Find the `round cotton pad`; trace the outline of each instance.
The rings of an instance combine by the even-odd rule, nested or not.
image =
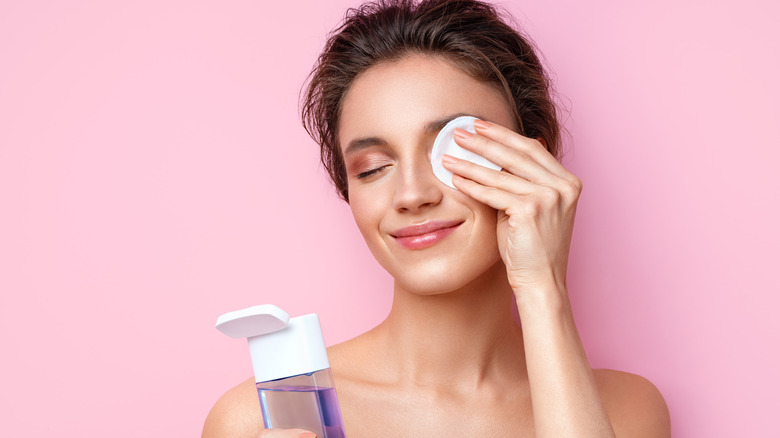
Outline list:
[[[444,168],[442,164],[442,156],[445,154],[496,170],[501,170],[501,167],[491,162],[485,158],[470,151],[464,149],[457,145],[454,140],[454,129],[460,128],[472,133],[475,133],[473,122],[477,118],[470,116],[462,116],[454,119],[449,122],[441,129],[434,142],[431,157],[431,163],[434,173],[439,180],[450,187],[455,188],[452,182],[452,173]]]

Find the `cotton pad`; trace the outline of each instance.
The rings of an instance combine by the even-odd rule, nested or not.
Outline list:
[[[477,119],[471,116],[462,116],[454,119],[449,122],[441,129],[434,142],[431,157],[431,163],[434,173],[438,179],[451,188],[455,188],[452,182],[452,173],[443,167],[442,162],[442,156],[445,154],[496,170],[501,170],[501,167],[495,164],[483,157],[470,151],[464,149],[457,145],[454,140],[454,129],[460,128],[472,133],[475,133],[473,122]]]

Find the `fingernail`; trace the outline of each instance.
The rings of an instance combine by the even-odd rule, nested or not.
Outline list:
[[[308,432],[304,433],[299,434],[299,438],[317,438],[316,435],[316,434]]]
[[[458,163],[457,162],[457,161],[454,157],[444,154],[441,159],[443,163],[454,164]]]
[[[464,139],[472,137],[474,134],[460,128],[456,128],[454,131],[454,135],[458,137],[464,138]]]
[[[476,120],[475,119],[474,124],[475,129],[482,129],[482,130],[490,128],[492,125],[491,123],[481,120]]]

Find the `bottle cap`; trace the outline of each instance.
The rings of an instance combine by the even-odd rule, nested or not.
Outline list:
[[[262,305],[223,314],[217,320],[217,329],[231,337],[247,337],[256,382],[264,382],[318,371],[329,368],[326,350],[318,315],[310,314],[292,318],[284,311],[273,305]]]
[[[462,148],[455,143],[454,138],[454,129],[460,128],[472,133],[475,133],[473,122],[477,118],[470,116],[460,116],[447,123],[441,130],[435,139],[431,155],[431,163],[434,173],[438,179],[451,188],[455,188],[452,182],[452,173],[443,167],[442,162],[442,156],[445,154],[496,170],[501,170],[501,167],[493,163],[482,156]]]

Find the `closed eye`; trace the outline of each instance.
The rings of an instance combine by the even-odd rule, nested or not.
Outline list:
[[[357,175],[357,179],[362,179],[372,175],[382,170],[388,166],[389,165],[384,165],[361,173]]]

